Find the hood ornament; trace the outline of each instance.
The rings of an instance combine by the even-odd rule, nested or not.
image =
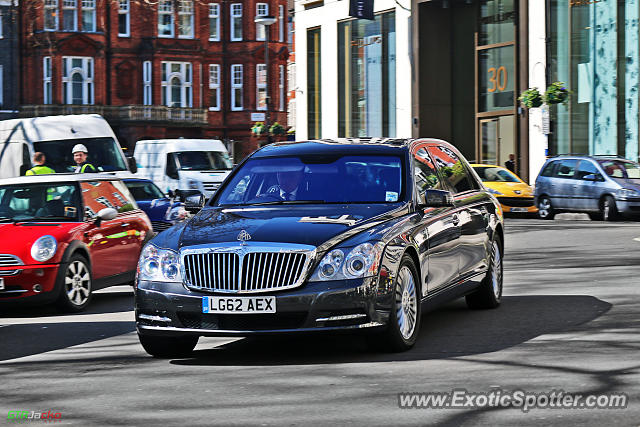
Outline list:
[[[243,230],[238,234],[237,238],[241,243],[242,246],[246,246],[247,244],[246,242],[251,239],[251,235],[245,230]]]

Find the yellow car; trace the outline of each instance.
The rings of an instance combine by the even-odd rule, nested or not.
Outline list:
[[[539,210],[535,205],[533,188],[509,170],[500,166],[484,164],[473,164],[471,165],[481,179],[483,183],[490,193],[494,194],[502,206],[504,213],[535,213]]]

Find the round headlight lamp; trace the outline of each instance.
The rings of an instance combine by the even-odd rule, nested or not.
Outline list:
[[[39,262],[44,262],[50,259],[55,255],[57,248],[57,241],[52,235],[46,235],[41,237],[35,241],[31,248],[31,255],[33,259]]]
[[[344,258],[344,254],[340,249],[335,249],[328,253],[322,260],[319,266],[319,274],[322,279],[329,279],[333,277],[340,268],[343,262]]]

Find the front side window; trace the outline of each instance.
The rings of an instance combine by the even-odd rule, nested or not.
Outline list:
[[[211,92],[210,110],[219,111],[220,109],[220,64],[209,64],[209,88]]]
[[[105,208],[113,208],[119,213],[124,213],[139,208],[126,186],[120,181],[92,181],[90,182],[81,182],[80,185],[82,189],[82,195],[85,208],[84,215],[86,220],[94,220],[99,211]]]
[[[426,149],[423,147],[416,150],[413,156],[415,185],[418,197],[419,204],[426,204],[425,191],[431,189],[442,189],[442,183],[441,183],[437,173],[436,168]]]
[[[636,179],[640,179],[640,164],[628,161],[614,160],[603,160],[599,162],[601,166],[607,175],[613,178]]]
[[[82,31],[89,32],[96,32],[96,15],[95,0],[82,0]]]
[[[193,27],[194,21],[194,8],[192,0],[180,0],[178,10],[178,30],[179,38],[194,38],[194,31]]]
[[[256,83],[257,95],[256,110],[267,110],[267,85],[266,78],[267,70],[265,64],[256,64]]]
[[[191,63],[183,62],[162,62],[162,104],[171,107],[181,107],[183,108],[192,107],[192,68]]]
[[[44,0],[44,29],[47,31],[56,31],[58,28],[58,0]]]
[[[128,37],[130,34],[130,0],[119,0],[118,19],[118,37]]]
[[[339,157],[332,156],[320,164],[318,158],[294,157],[259,159],[253,159],[246,162],[225,187],[213,203],[217,205],[245,205],[249,204],[298,202],[321,203],[395,203],[404,199],[405,195],[403,180],[403,166],[401,157],[368,155],[346,155]]]
[[[88,155],[87,162],[91,164],[99,171],[109,172],[114,171],[126,171],[127,167],[124,160],[119,146],[113,138],[106,137],[104,138],[83,138],[60,140],[40,141],[34,142],[34,150],[45,153],[47,161],[47,165],[57,172],[74,172],[76,163],[71,152],[72,148],[77,144],[82,144],[86,146],[88,150]]]
[[[558,166],[555,171],[555,176],[559,178],[573,178],[578,161],[579,160],[573,159],[565,159],[567,160],[562,160]]]
[[[235,64],[231,66],[231,107],[232,111],[239,111],[243,110],[243,65],[239,64]]]
[[[243,36],[242,33],[242,3],[235,3],[231,5],[230,16],[231,23],[230,24],[230,30],[231,32],[230,37],[231,41],[241,41]]]
[[[579,164],[577,170],[576,175],[578,179],[584,179],[584,177],[590,175],[594,175],[598,178],[601,178],[600,172],[598,170],[595,164],[588,160],[582,160]]]
[[[93,58],[89,57],[63,57],[63,86],[64,104],[86,105],[90,105],[94,104],[93,66],[94,66]]]
[[[63,17],[63,31],[77,31],[77,4],[76,0],[63,0],[63,9],[62,13]]]
[[[263,41],[266,39],[266,33],[267,29],[265,25],[256,23],[256,40]],[[257,3],[256,8],[256,17],[261,17],[268,16],[268,3]]]
[[[160,0],[158,4],[158,37],[173,37],[174,33],[173,0]]]
[[[461,193],[473,189],[472,180],[461,158],[451,150],[443,146],[432,146],[427,149],[435,162],[443,177],[447,182],[454,193]]]
[[[72,183],[44,183],[40,184],[32,184],[10,185],[0,187],[0,222],[19,221],[30,221],[35,220],[44,222],[49,221],[79,221],[81,212],[80,205],[80,196],[76,185]]]
[[[209,4],[209,41],[220,41],[220,5],[217,3]]]

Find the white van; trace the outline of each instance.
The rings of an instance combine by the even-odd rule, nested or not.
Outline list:
[[[137,175],[150,179],[164,191],[175,190],[200,190],[208,200],[230,172],[233,166],[225,145],[219,140],[197,139],[163,139],[161,140],[142,140],[137,142],[134,152],[134,156],[137,162]]]
[[[88,115],[66,115],[15,119],[0,121],[0,178],[8,178],[23,175],[32,167],[32,160],[34,152],[44,152],[47,165],[57,172],[72,172],[75,166],[71,150],[75,144],[84,144],[88,150],[88,160],[98,171],[107,172],[135,172],[135,160],[126,158],[112,129],[104,118],[96,114]]]

